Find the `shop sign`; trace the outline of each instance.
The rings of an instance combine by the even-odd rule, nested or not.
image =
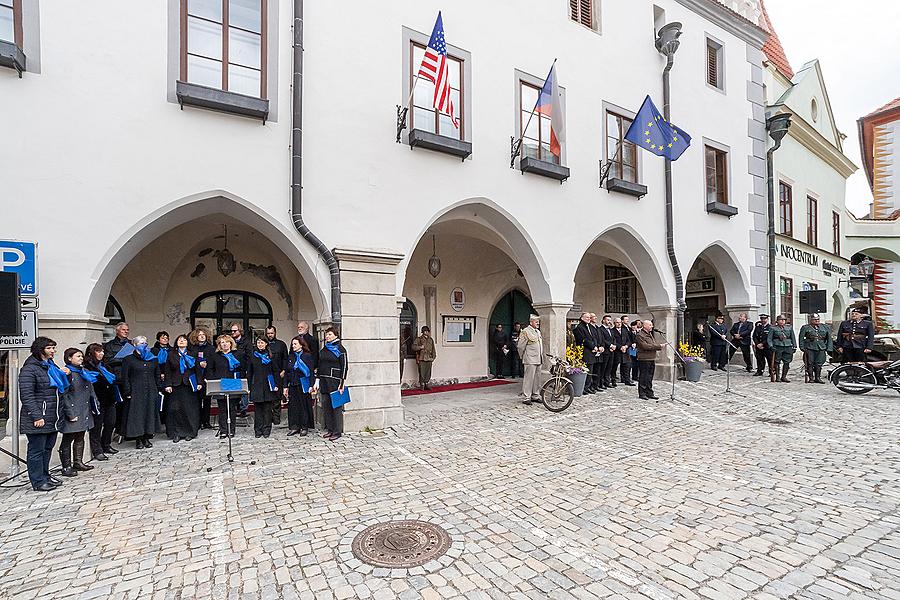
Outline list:
[[[826,276],[831,276],[833,272],[839,275],[847,275],[847,270],[843,267],[838,266],[828,260],[824,260],[822,264],[823,272]]]
[[[821,262],[822,271],[824,275],[830,277],[834,273],[841,275],[847,275],[847,269],[843,267],[836,265],[832,261],[823,259],[821,261],[819,256],[810,251],[780,243],[780,255],[784,258],[791,260],[798,263],[815,267],[819,267]]]
[[[708,278],[704,278],[687,281],[685,285],[685,293],[694,293],[715,292],[715,277],[710,277]]]

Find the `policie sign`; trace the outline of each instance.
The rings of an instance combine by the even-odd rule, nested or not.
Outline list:
[[[19,276],[20,296],[38,296],[37,270],[37,243],[29,242],[10,240],[0,240],[0,272],[16,272]]]
[[[0,350],[25,349],[29,348],[37,336],[37,319],[35,311],[22,311],[21,316],[22,320],[21,335],[17,336],[12,336],[6,335],[0,336]]]

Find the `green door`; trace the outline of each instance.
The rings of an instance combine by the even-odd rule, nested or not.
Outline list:
[[[491,338],[497,324],[501,324],[507,333],[511,333],[515,322],[519,322],[523,328],[528,325],[530,315],[535,313],[530,300],[525,294],[518,290],[513,290],[501,298],[495,306],[489,319],[488,336],[488,359],[490,372],[495,374]],[[508,375],[511,365],[508,360],[503,373]]]

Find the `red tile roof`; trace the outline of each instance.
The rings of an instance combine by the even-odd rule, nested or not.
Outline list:
[[[777,34],[772,24],[764,4],[763,0],[760,0],[760,4],[762,15],[760,26],[770,34],[762,49],[769,62],[773,64],[779,71],[789,79],[793,78],[794,74]]]
[[[900,96],[892,101],[870,113],[863,118],[873,117],[885,112],[900,108]]]

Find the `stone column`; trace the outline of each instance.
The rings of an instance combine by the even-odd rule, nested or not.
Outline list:
[[[554,303],[535,304],[533,306],[540,318],[540,324],[544,345],[544,352],[564,357],[566,348],[566,319],[568,311],[572,308],[572,303]],[[544,365],[548,364],[545,358]]]
[[[344,430],[350,432],[363,430],[366,426],[379,429],[404,422],[401,400],[398,357],[399,329],[396,288],[396,267],[404,255],[386,251],[340,248],[333,251],[339,262],[341,272],[342,340],[350,359],[347,383],[351,390],[351,403],[346,405],[344,415]]]
[[[677,347],[676,333],[677,321],[677,305],[655,305],[646,307],[654,322],[654,328],[664,332],[666,340],[671,344]],[[664,346],[658,357],[654,379],[659,380],[670,381],[677,359],[669,346]],[[676,378],[679,372],[675,370]]]
[[[424,324],[428,325],[432,332],[438,332],[437,320],[437,286],[432,284],[423,285],[423,295],[425,299],[425,307]]]

